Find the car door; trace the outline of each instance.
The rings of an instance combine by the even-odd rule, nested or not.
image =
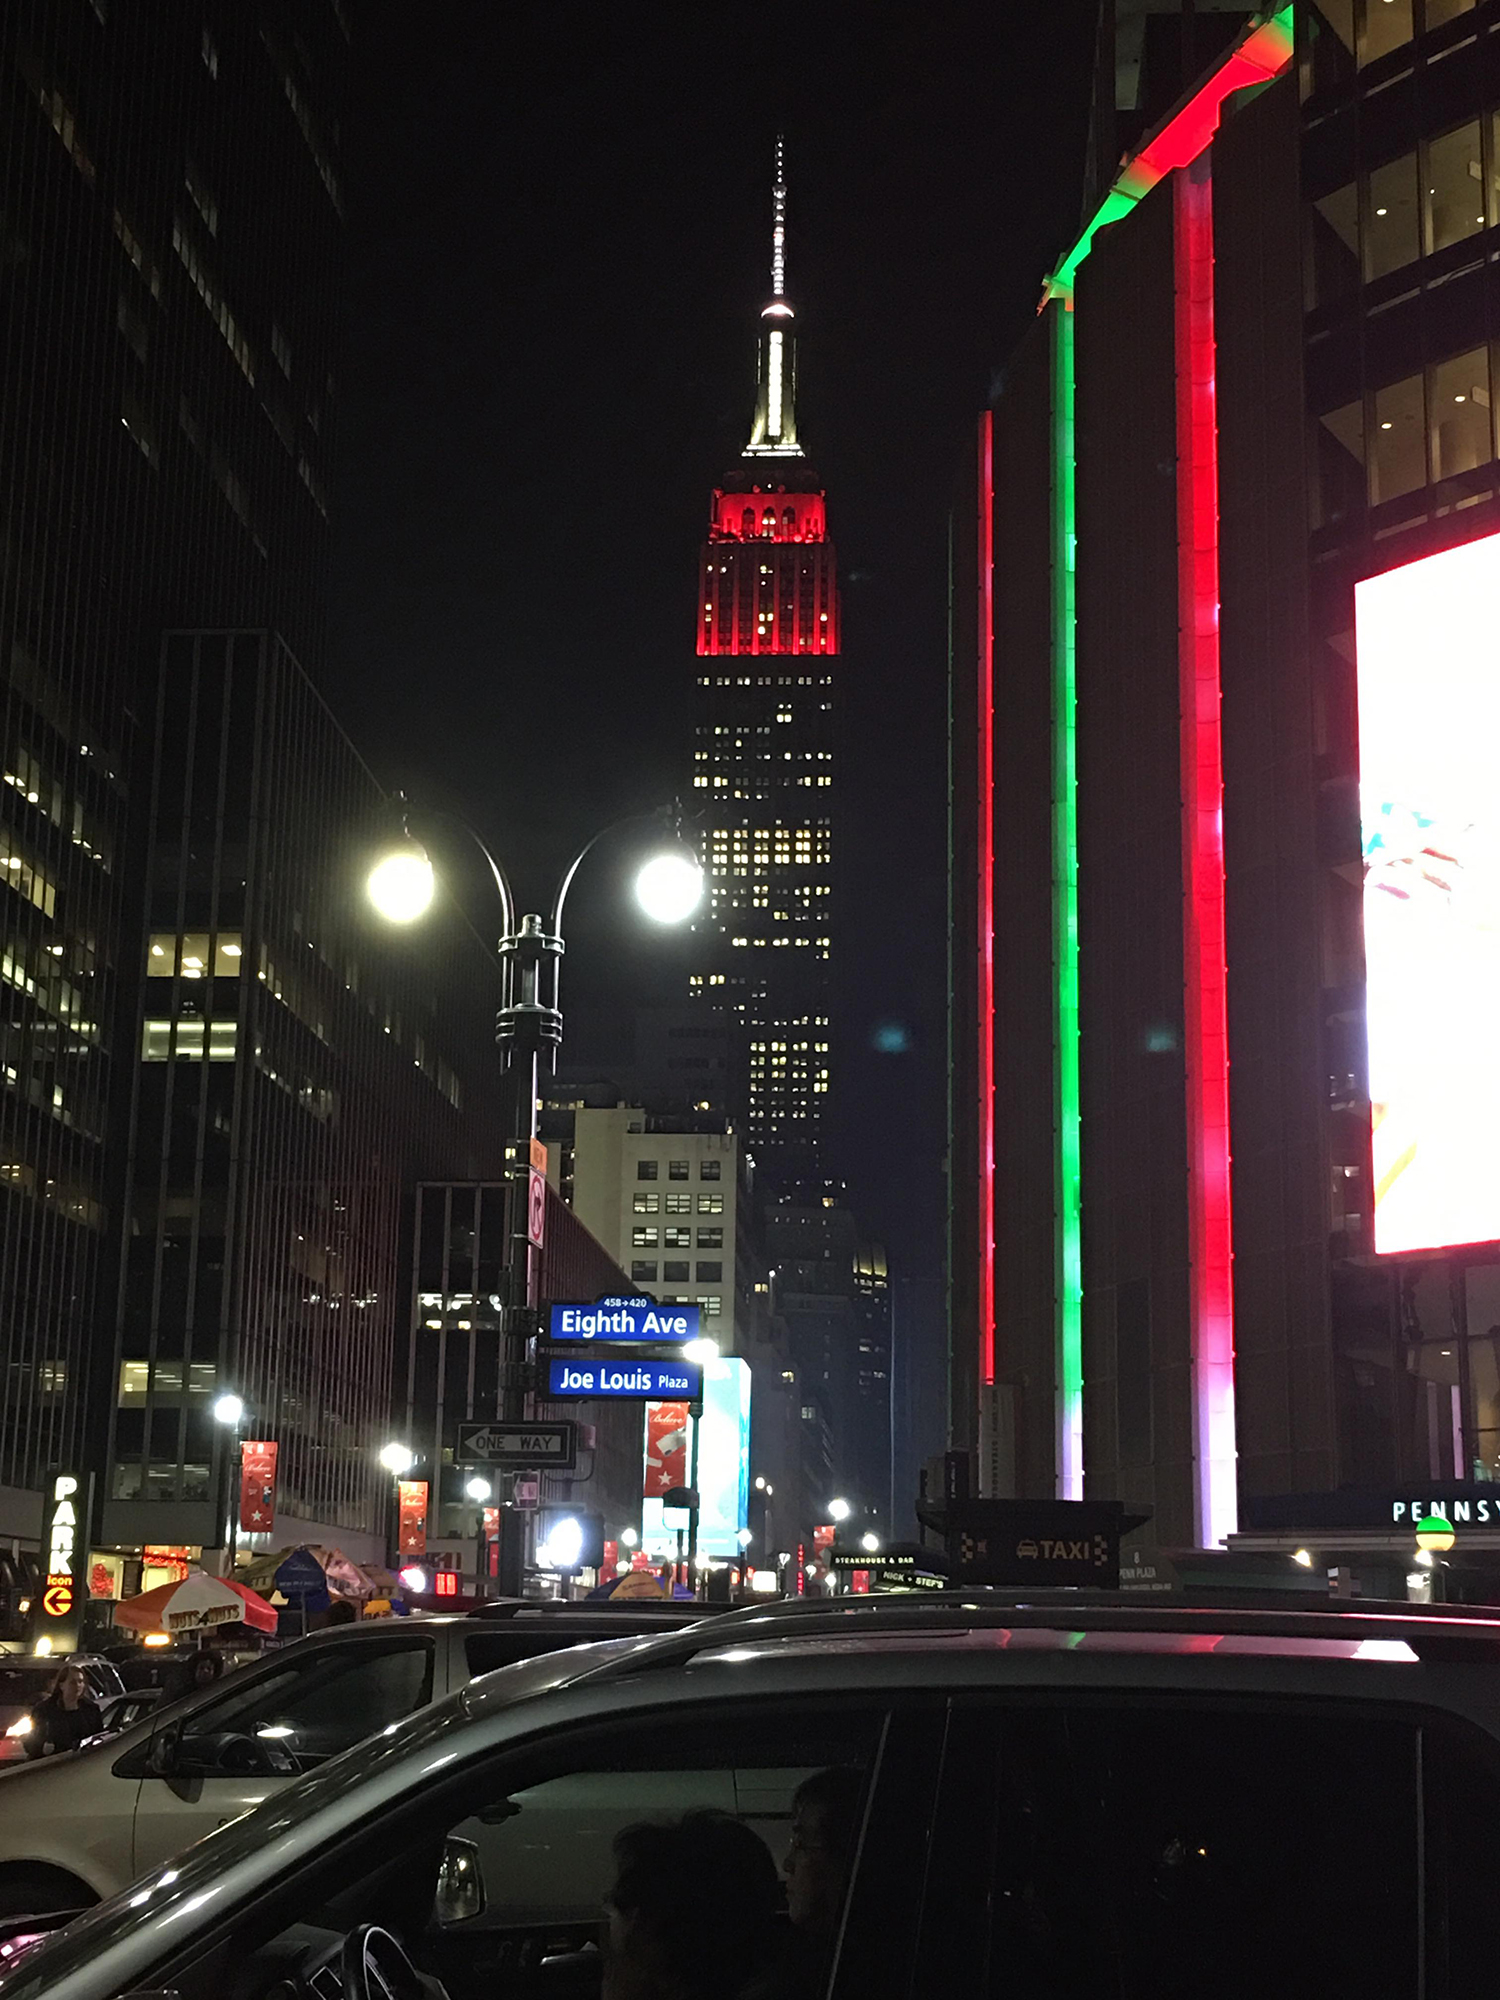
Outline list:
[[[1102,1695],[1072,1698],[959,1699],[950,1722],[911,2000],[1051,2000],[1093,1994],[1123,2000],[1263,2000],[1271,1994],[1362,1995],[1364,2000],[1415,2000],[1422,1986],[1421,1751],[1415,1721],[1372,1708],[1253,1697],[1211,1698]]]
[[[139,1874],[254,1806],[308,1770],[432,1700],[435,1662],[433,1636],[408,1632],[293,1649],[274,1668],[164,1724],[138,1758],[140,1782],[134,1823],[133,1870]]]

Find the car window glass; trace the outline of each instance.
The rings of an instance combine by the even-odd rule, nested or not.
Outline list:
[[[882,1717],[871,1710],[801,1712],[789,1707],[706,1719],[629,1719],[519,1760],[477,1810],[452,1820],[432,1851],[434,1874],[425,1929],[414,1955],[455,2000],[492,2000],[501,1967],[555,1962],[561,1954],[597,1953],[607,1936],[606,1906],[616,1885],[621,1839],[644,1824],[666,1831],[643,1869],[671,1907],[675,1951],[726,1952],[726,2000],[755,1974],[814,2000],[825,1985],[854,1858]],[[662,1883],[662,1870],[681,1878]]]
[[[177,1776],[304,1772],[407,1714],[431,1699],[432,1647],[424,1640],[314,1648],[287,1662],[285,1667],[190,1713],[183,1721],[172,1768]]]
[[[44,1696],[56,1676],[57,1666],[50,1664],[44,1667],[24,1666],[20,1667],[0,1666],[0,1707],[30,1707]]]
[[[465,1662],[472,1677],[506,1666],[610,1635],[576,1629],[570,1631],[554,1623],[550,1625],[509,1623],[500,1629],[464,1635]]]
[[[1492,1896],[1486,1878],[1492,1867],[1495,1822],[1500,1801],[1500,1747],[1482,1731],[1444,1719],[1423,1727],[1422,1762],[1425,1812],[1427,1931],[1431,1942],[1430,1993],[1464,1995],[1482,1993],[1494,1980],[1494,1924],[1488,1913]]]
[[[1185,1704],[980,1707],[957,1714],[945,1761],[915,1992],[932,2000],[961,1989],[981,2000],[1042,2000],[1097,1991],[1125,2000],[1180,2000],[1299,1991],[1406,2000],[1419,1989],[1419,1847],[1417,1734],[1411,1723],[1276,1705],[1244,1709]]]

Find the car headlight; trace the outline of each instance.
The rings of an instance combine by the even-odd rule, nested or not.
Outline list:
[[[34,1721],[30,1715],[26,1715],[13,1722],[6,1730],[5,1735],[10,1738],[16,1738],[23,1737],[34,1730]]]

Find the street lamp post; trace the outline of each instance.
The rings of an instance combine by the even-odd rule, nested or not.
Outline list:
[[[564,1026],[559,1001],[566,899],[581,864],[604,839],[643,821],[638,815],[601,828],[580,850],[561,878],[547,924],[537,914],[516,915],[516,901],[506,872],[479,834],[458,817],[444,812],[437,817],[459,828],[483,856],[499,899],[503,929],[497,947],[501,970],[501,1001],[495,1032],[510,1083],[507,1263],[502,1360],[496,1416],[503,1420],[524,1417],[522,1362],[517,1335],[520,1313],[538,1302],[538,1257],[529,1226],[528,1203],[532,1145],[537,1138],[540,1075],[554,1068]],[[645,817],[661,830],[661,845],[637,873],[634,891],[644,913],[659,924],[680,924],[694,913],[702,897],[702,871],[675,810]],[[403,831],[399,842],[385,851],[370,873],[367,889],[379,913],[394,924],[415,921],[430,905],[437,884],[429,857],[409,831],[410,810],[402,801]]]
[[[581,848],[561,878],[546,925],[539,914],[516,915],[516,901],[506,871],[477,832],[459,817],[445,812],[432,816],[459,828],[484,858],[500,903],[502,930],[497,946],[501,975],[501,999],[495,1033],[509,1083],[506,1256],[496,1408],[497,1419],[512,1422],[528,1415],[526,1373],[529,1311],[539,1303],[539,1255],[531,1227],[530,1198],[541,1075],[554,1069],[562,1038],[560,982],[565,904],[578,868],[603,840],[643,820],[639,815],[606,825]],[[658,849],[636,874],[635,893],[642,911],[656,923],[677,925],[692,915],[702,898],[702,871],[674,810],[645,817],[659,829]],[[382,855],[368,877],[367,892],[379,913],[392,923],[412,923],[429,908],[437,884],[430,859],[410,830],[411,809],[402,800],[402,838]],[[502,1545],[502,1591],[510,1586]],[[513,1513],[501,1513],[502,1542]]]
[[[238,1395],[226,1393],[216,1398],[211,1411],[215,1422],[229,1430],[230,1434],[221,1447],[218,1509],[223,1555],[222,1575],[233,1577],[237,1551],[237,1530],[240,1499],[242,1442],[241,1427],[245,1414],[245,1405]]]
[[[400,1568],[400,1484],[416,1463],[415,1456],[409,1447],[399,1441],[392,1441],[383,1446],[378,1455],[378,1463],[392,1476],[387,1502],[387,1544],[390,1568],[394,1571]]]
[[[478,1509],[476,1526],[478,1591],[480,1596],[487,1595],[486,1585],[489,1574],[489,1538],[485,1522],[485,1509],[492,1497],[492,1485],[487,1479],[475,1475],[466,1482],[465,1493]]]

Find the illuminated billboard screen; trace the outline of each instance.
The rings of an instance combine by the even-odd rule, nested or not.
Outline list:
[[[1371,1098],[1375,1249],[1384,1254],[1500,1239],[1500,681],[1500,536],[1492,536],[1368,579],[1355,588],[1369,1093]]]
[[[740,1553],[739,1534],[748,1524],[751,1385],[749,1364],[739,1357],[726,1357],[705,1363],[701,1417],[698,1421],[696,1480],[700,1496],[699,1554],[727,1559]],[[643,1499],[642,1546],[651,1555],[668,1556],[676,1552],[678,1527],[687,1527],[687,1513],[667,1510],[651,1488],[661,1483],[653,1478],[652,1419],[648,1409],[645,1495]],[[692,1474],[692,1419],[684,1439],[672,1456],[684,1484]]]

